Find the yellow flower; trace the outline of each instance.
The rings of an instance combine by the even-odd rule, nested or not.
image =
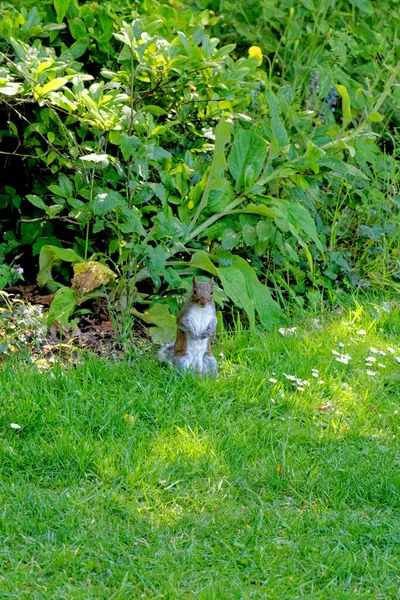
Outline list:
[[[134,420],[134,416],[127,414],[125,414],[124,417],[125,422],[130,423],[128,424],[133,424]]]
[[[257,66],[260,66],[262,63],[262,51],[260,47],[256,46],[251,46],[248,50],[249,57],[251,58],[255,57],[259,58],[259,60],[257,64]]]

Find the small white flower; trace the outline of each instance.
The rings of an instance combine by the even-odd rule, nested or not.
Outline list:
[[[382,356],[386,356],[386,352],[382,351],[384,350],[379,350],[379,354]]]
[[[12,429],[16,430],[20,430],[21,428],[21,426],[20,425],[15,423],[11,423],[10,426]]]
[[[369,349],[371,353],[371,354],[375,354],[379,353],[379,350],[374,347],[370,347]]]
[[[340,353],[335,350],[332,350],[332,353],[337,356],[340,356]]]
[[[324,380],[318,380],[318,384],[321,385],[323,385],[325,383]]]
[[[224,354],[222,351],[220,354],[219,352],[219,357],[224,358]]]
[[[284,336],[293,334],[296,332],[297,328],[297,327],[288,328],[284,328],[282,327],[278,329],[279,333]]]
[[[335,358],[336,361],[341,363],[347,365],[349,364],[349,360],[344,356],[340,356]]]
[[[400,356],[396,356],[394,357],[397,362],[400,363]]]
[[[340,348],[344,348],[345,346],[345,344],[341,342],[338,343],[340,344],[338,344]]]
[[[298,391],[304,391],[305,388],[300,386],[299,386],[295,389]]]
[[[372,377],[376,375],[377,373],[376,371],[368,370],[367,369],[366,374]]]
[[[277,380],[276,379],[271,377],[269,380],[269,382],[273,383],[277,383]]]
[[[270,399],[271,403],[275,403],[275,399],[271,398]]]
[[[381,368],[387,368],[385,367],[387,366],[382,363],[378,363],[377,366]]]
[[[376,358],[372,356],[367,356],[369,357],[366,357],[365,361],[371,363],[376,362]]]
[[[287,378],[285,379],[287,379],[291,381],[295,381],[296,379],[296,377],[292,375],[289,375],[285,373],[282,374]]]
[[[387,347],[387,350],[392,354],[396,353],[395,352],[395,350],[391,347]]]
[[[366,335],[367,333],[366,331],[362,329],[362,330],[357,331],[356,334],[359,335]]]
[[[319,376],[319,373],[317,372],[312,372],[312,376],[316,378],[320,377]]]
[[[396,409],[393,414],[395,414],[395,415],[399,413],[398,409],[397,411]]]

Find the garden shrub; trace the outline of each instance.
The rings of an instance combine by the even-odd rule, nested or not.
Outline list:
[[[399,65],[371,72],[372,83],[366,86],[345,67],[352,54],[361,60],[351,39],[341,43],[347,55],[338,60],[340,36],[319,23],[314,35],[298,35],[297,53],[289,57],[297,12],[305,24],[312,21],[303,2],[291,9],[271,1],[277,45],[257,32],[268,23],[263,13],[256,29],[238,18],[239,4],[222,18],[211,10],[183,10],[179,3],[142,2],[135,10],[121,2],[87,3],[59,0],[52,2],[28,2],[20,9],[2,3],[0,71],[1,137],[17,168],[26,170],[28,181],[23,184],[14,176],[1,191],[3,239],[0,258],[4,263],[23,251],[28,265],[37,264],[39,283],[59,290],[51,319],[63,316],[66,323],[77,304],[96,294],[94,282],[80,294],[68,285],[72,274],[68,265],[103,264],[112,269],[105,279],[96,279],[98,286],[114,281],[113,300],[153,325],[155,337],[169,338],[178,306],[176,294],[164,293],[188,287],[193,271],[216,276],[221,284],[215,298],[222,307],[229,300],[245,312],[251,328],[259,318],[265,326],[284,318],[278,302],[290,297],[315,299],[315,294],[382,280],[395,285],[399,275],[395,224],[399,209],[397,160],[382,145],[382,127],[395,118],[392,101]],[[328,9],[325,22],[338,23],[336,11]],[[222,2],[213,9],[227,11],[231,5]],[[326,37],[339,40],[327,51]],[[259,45],[269,61],[265,70]],[[364,67],[375,59],[364,57]]]

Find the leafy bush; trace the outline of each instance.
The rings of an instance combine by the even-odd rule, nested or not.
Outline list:
[[[62,0],[54,2],[30,2],[28,8],[3,8],[0,93],[8,124],[0,133],[10,148],[22,155],[32,179],[28,193],[20,192],[14,179],[5,186],[0,200],[11,222],[18,215],[18,227],[4,233],[3,256],[29,246],[34,257],[39,255],[39,283],[60,287],[51,318],[69,318],[77,303],[90,296],[93,286],[78,297],[76,289],[65,289],[71,274],[66,264],[107,263],[119,278],[112,299],[157,327],[152,333],[162,338],[170,335],[171,312],[178,311],[176,296],[163,292],[188,286],[193,270],[218,276],[221,286],[215,297],[221,306],[229,300],[244,311],[252,328],[257,315],[266,326],[283,318],[277,301],[307,293],[311,301],[321,288],[333,293],[339,285],[365,284],[372,278],[393,282],[399,275],[397,245],[390,240],[399,209],[397,182],[399,170],[394,156],[385,155],[379,144],[383,108],[389,103],[400,65],[394,68],[382,86],[382,76],[365,89],[345,71],[346,61],[352,54],[361,60],[350,38],[342,45],[347,54],[338,60],[339,45],[331,45],[328,53],[326,39],[339,39],[322,24],[338,19],[336,11],[326,8],[313,35],[301,35],[291,59],[288,50],[299,27],[295,14],[307,24],[313,11],[307,2],[285,12],[284,4],[271,2],[275,34],[282,32],[279,44],[264,35],[264,52],[273,53],[267,73],[260,65],[260,50],[244,48],[267,23],[263,16],[254,30],[236,17],[243,6],[221,1],[219,9],[231,10],[229,18],[149,0],[136,13],[121,2],[79,4]],[[212,29],[229,43],[239,35],[243,51],[209,36]],[[368,261],[363,271],[360,256]],[[308,61],[302,58],[310,45]],[[113,281],[110,275],[98,285]]]
[[[42,307],[27,304],[11,295],[0,291],[0,365],[4,356],[10,356],[16,352],[28,359],[33,350],[37,350],[45,339],[47,330],[47,318],[44,316]]]

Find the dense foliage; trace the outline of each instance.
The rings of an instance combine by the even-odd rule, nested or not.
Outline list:
[[[2,184],[0,192],[0,284],[14,284],[22,264],[29,279],[58,291],[49,316],[67,322],[77,305],[99,293],[94,290],[107,285],[114,306],[143,316],[157,338],[170,336],[178,306],[176,292],[188,286],[192,273],[216,276],[220,284],[215,297],[222,307],[229,300],[244,311],[252,328],[257,316],[264,325],[282,320],[281,306],[289,297],[315,304],[344,290],[374,284],[400,286],[398,143],[400,50],[394,43],[400,16],[387,1],[376,7],[367,0],[336,2],[306,0],[232,3],[226,0],[203,2],[78,2],[74,0],[27,0],[22,6],[0,1],[0,124]]]

